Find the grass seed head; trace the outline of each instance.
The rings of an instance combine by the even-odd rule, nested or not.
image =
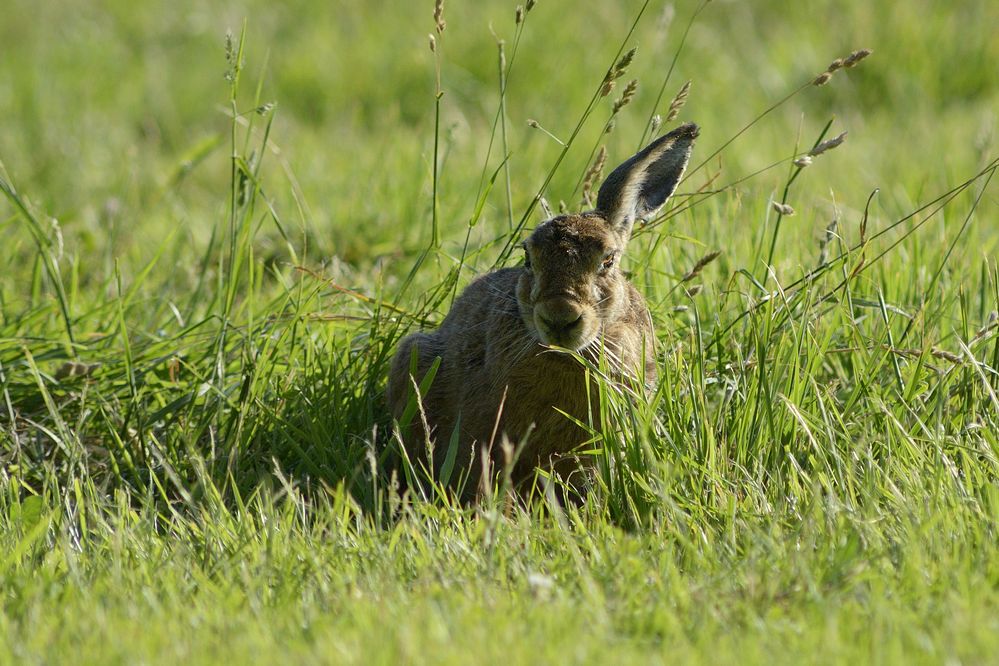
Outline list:
[[[592,207],[593,203],[591,194],[593,186],[600,178],[606,162],[607,155],[606,146],[601,146],[599,151],[592,164],[585,174],[582,188],[583,194],[583,205],[587,207]]]
[[[552,210],[548,201],[544,196],[539,196],[538,201],[546,220],[553,217]]]
[[[836,148],[844,142],[848,132],[843,132],[832,139],[830,139],[819,144],[808,153],[808,156],[817,156],[829,150]]]
[[[638,79],[631,79],[622,92],[622,96],[613,103],[612,114],[617,114],[621,109],[632,101],[637,92],[638,84]]]
[[[838,226],[838,219],[833,219],[826,228],[823,241],[827,244],[832,241],[835,237]]]
[[[677,117],[680,110],[684,105],[687,99],[690,90],[691,82],[689,80],[683,84],[671,102],[668,109],[665,122],[669,123]]]
[[[239,56],[239,44],[231,30],[226,32],[225,39],[225,55],[228,67],[224,75],[225,80],[230,83],[234,83],[242,66]]]
[[[440,34],[446,29],[446,22],[443,17],[444,5],[443,0],[435,0],[434,17],[437,32]]]
[[[812,164],[812,157],[809,155],[804,155],[794,160],[793,164],[799,168],[804,168]]]
[[[610,68],[604,78],[600,93],[600,97],[607,96],[614,88],[616,79],[621,78],[632,61],[638,48],[633,48],[622,55],[615,65]]]
[[[655,114],[652,118],[650,124],[650,130],[652,135],[656,136],[663,122],[662,116],[659,114]]]
[[[436,52],[436,40],[434,35],[432,34],[428,34],[429,40],[429,47],[431,52],[434,53]]]
[[[850,54],[843,62],[843,67],[847,68],[851,68],[857,65],[861,61],[873,53],[871,49],[860,49]]]
[[[521,5],[517,5],[515,13],[515,24],[519,25],[523,22],[525,11],[524,7]]]
[[[821,86],[826,84],[832,77],[832,72],[826,71],[817,76],[812,82],[812,85],[817,86]]]
[[[932,348],[930,354],[936,358],[942,359],[955,364],[962,364],[964,359],[960,355],[944,350],[937,348]]]
[[[681,279],[681,283],[685,283],[697,277],[703,269],[705,267],[716,259],[722,253],[719,251],[714,251],[700,258],[695,264]]]
[[[551,132],[544,127],[540,125],[538,121],[534,119],[529,119],[525,122],[530,128],[536,129],[542,132],[550,138],[555,141],[560,145],[565,146],[565,142],[564,142]]]
[[[227,30],[224,38],[225,54],[226,59],[229,64],[233,64],[236,52],[235,43],[235,38],[233,33],[231,30]]]
[[[527,0],[525,8],[527,13],[529,12],[533,9],[536,4],[536,0]]]
[[[614,75],[612,78],[619,78],[624,75],[627,69],[630,65],[637,51],[637,47],[633,47],[620,58],[613,69]]]
[[[773,201],[772,206],[775,211],[781,215],[786,217],[793,216],[795,212],[794,208],[790,205],[775,201]]]
[[[812,81],[812,85],[817,86],[825,85],[832,77],[835,72],[843,68],[851,68],[855,66],[862,60],[873,52],[869,49],[862,49],[853,52],[845,58],[838,58],[831,62],[825,71],[820,74]]]

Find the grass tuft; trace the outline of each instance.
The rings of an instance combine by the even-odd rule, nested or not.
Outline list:
[[[642,3],[583,3],[572,13],[547,3],[486,2],[394,6],[390,22],[376,10],[297,2],[287,11],[249,0],[246,20],[186,0],[171,9],[112,0],[98,13],[72,3],[12,1],[0,30],[6,49],[0,75],[5,131],[0,138],[0,493],[0,662],[332,661],[350,663],[553,662],[840,662],[988,662],[999,650],[999,276],[995,184],[999,158],[989,130],[999,98],[996,3],[727,3],[692,2],[657,20]],[[646,400],[642,376],[625,388],[606,381],[603,362],[590,363],[601,423],[585,450],[596,470],[586,503],[561,505],[556,484],[539,475],[534,502],[524,503],[500,479],[473,508],[458,505],[442,488],[464,471],[449,465],[436,483],[419,488],[383,399],[388,364],[403,334],[439,325],[454,299],[476,274],[515,262],[522,235],[556,204],[589,206],[604,174],[682,114],[702,127],[693,164],[668,210],[636,231],[625,266],[653,308],[660,380]],[[874,46],[837,59],[816,76],[845,33]],[[514,462],[517,442],[498,442]]]

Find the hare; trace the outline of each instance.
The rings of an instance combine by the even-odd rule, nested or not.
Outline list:
[[[600,186],[595,210],[572,215],[561,215],[541,223],[522,245],[526,255],[522,266],[499,269],[477,278],[462,293],[437,331],[413,333],[402,340],[391,364],[387,393],[388,404],[396,420],[412,413],[408,423],[399,423],[406,454],[414,466],[430,471],[436,479],[444,469],[451,488],[465,501],[473,500],[484,474],[509,464],[514,485],[528,485],[539,468],[567,480],[585,472],[586,463],[577,458],[578,450],[591,436],[579,423],[590,423],[597,427],[596,386],[587,386],[587,370],[577,356],[597,361],[602,353],[615,381],[623,385],[654,387],[657,377],[655,342],[649,310],[644,299],[619,269],[635,220],[652,217],[672,195],[684,171],[700,128],[688,123],[664,135],[616,168]],[[439,357],[439,367],[417,410],[412,409],[418,387]],[[511,462],[511,443],[519,453]]]

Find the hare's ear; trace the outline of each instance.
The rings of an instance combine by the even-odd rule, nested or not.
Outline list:
[[[606,179],[599,190],[596,209],[602,214],[611,226],[626,238],[630,235],[633,225],[637,219],[648,219],[660,209],[675,190],[684,171],[691,153],[694,140],[699,134],[698,126],[691,123],[682,126],[659,138],[615,169]]]

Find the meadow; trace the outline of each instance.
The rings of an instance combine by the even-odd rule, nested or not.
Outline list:
[[[99,2],[8,0],[0,26],[0,646],[0,663],[193,663],[290,661],[296,663],[989,663],[999,658],[999,186],[991,179],[999,165],[999,5],[988,0],[885,2],[556,2],[447,1],[436,17],[434,2]],[[388,361],[403,334],[438,324],[463,286],[490,268],[522,261],[515,245],[551,211],[585,209],[587,174],[603,149],[610,169],[659,133],[691,120],[702,128],[690,168],[670,207],[635,233],[625,266],[650,304],[659,340],[660,385],[646,401],[625,400],[608,385],[600,403],[612,426],[594,435],[595,479],[584,505],[563,507],[544,494],[524,503],[498,489],[463,507],[445,493],[401,494],[385,463],[395,440],[384,397]],[[849,68],[829,65],[868,48]]]

